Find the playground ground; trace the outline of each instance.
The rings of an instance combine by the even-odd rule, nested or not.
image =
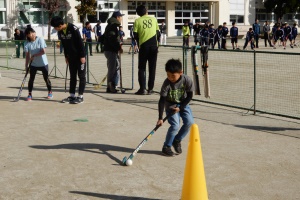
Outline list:
[[[132,166],[128,167],[120,165],[124,156],[128,156],[141,141],[154,127],[158,117],[157,106],[159,95],[136,96],[129,90],[124,94],[105,94],[105,87],[95,91],[92,85],[87,85],[84,103],[78,105],[64,104],[59,101],[68,95],[64,90],[64,80],[51,78],[54,97],[51,101],[45,98],[47,93],[43,80],[38,75],[35,84],[33,102],[26,102],[27,88],[24,89],[22,97],[19,102],[11,102],[17,94],[24,75],[21,71],[0,68],[0,183],[0,199],[7,200],[16,199],[29,200],[72,199],[77,200],[116,199],[137,199],[146,200],[159,199],[180,200],[184,174],[188,137],[182,142],[183,154],[173,157],[163,157],[160,152],[168,126],[164,124],[143,147],[135,158]],[[272,200],[293,200],[300,199],[300,124],[299,120],[259,114],[255,116],[242,110],[206,104],[193,101],[191,105],[196,123],[199,127],[209,200],[251,200],[255,199]]]

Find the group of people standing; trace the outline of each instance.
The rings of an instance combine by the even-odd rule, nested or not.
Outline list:
[[[214,24],[210,24],[209,20],[203,25],[200,24],[200,21],[197,21],[194,25],[190,22],[186,21],[182,27],[183,42],[183,46],[188,47],[189,47],[189,42],[192,31],[193,29],[193,33],[194,41],[195,45],[207,45],[212,49],[214,49],[216,44],[218,43],[218,49],[227,49],[226,44],[226,38],[229,32],[226,21],[222,24],[224,25],[219,25],[217,29],[214,28]],[[232,35],[232,38],[237,38],[238,32],[234,32],[234,35]]]
[[[267,47],[267,44],[275,49],[276,49],[276,44],[278,40],[284,48],[282,49],[286,49],[286,44],[289,39],[290,42],[290,47],[293,48],[296,44],[296,40],[298,33],[297,25],[298,24],[294,23],[292,28],[288,23],[275,23],[271,30],[271,28],[268,21],[265,21],[263,28],[263,36],[265,47]],[[259,39],[261,31],[260,26],[258,22],[257,18],[254,23],[251,29],[250,27],[248,32],[247,32],[245,44],[243,49],[245,49],[250,42],[251,49],[254,50],[254,48],[259,48]]]
[[[202,26],[198,20],[194,26],[190,21],[186,21],[182,28],[183,42],[183,46],[189,47],[189,40],[193,29],[193,33],[194,41],[195,45],[208,45],[210,49],[214,49],[216,44],[218,44],[218,49],[227,49],[226,44],[226,39],[229,35],[231,42],[232,50],[239,49],[238,42],[239,31],[237,25],[236,27],[236,22],[232,22],[232,26],[229,30],[225,21],[223,25],[219,25],[215,30],[214,25],[209,23],[211,22],[207,22]],[[262,38],[264,39],[265,47],[267,47],[267,42],[270,47],[276,48],[276,42],[280,41],[285,50],[286,48],[286,43],[289,39],[291,48],[295,47],[295,41],[298,34],[297,27],[296,23],[293,24],[293,28],[286,23],[281,24],[276,22],[271,30],[268,20],[267,22],[266,20],[261,31],[259,20],[255,18],[255,22],[246,34],[245,41],[243,48],[245,50],[249,43],[252,49],[259,48],[259,40],[262,32],[263,34]]]

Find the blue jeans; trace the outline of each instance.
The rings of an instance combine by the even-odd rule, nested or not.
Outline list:
[[[176,113],[168,118],[168,122],[170,125],[170,126],[168,130],[164,144],[164,146],[168,146],[171,147],[174,140],[174,139],[180,141],[188,134],[191,126],[194,122],[192,112],[189,105],[187,105],[184,110],[177,113]],[[180,117],[182,118],[183,124],[180,129]],[[168,115],[171,110],[166,110],[166,114]]]

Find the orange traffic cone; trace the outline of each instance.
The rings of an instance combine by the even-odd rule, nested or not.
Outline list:
[[[190,131],[190,140],[189,140],[187,156],[183,184],[181,200],[208,200],[208,195],[206,185],[205,175],[203,162],[201,146],[199,130],[197,125],[193,124]]]

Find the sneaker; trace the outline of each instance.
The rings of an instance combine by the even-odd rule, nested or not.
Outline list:
[[[30,95],[29,94],[26,100],[27,101],[31,101],[32,100],[32,96]]]
[[[152,90],[148,90],[148,93],[146,94],[150,95],[154,94],[154,91]]]
[[[54,98],[53,97],[52,91],[51,90],[48,94],[47,98],[50,99]]]
[[[72,101],[69,102],[72,104],[79,104],[84,102],[84,101],[83,97],[77,97]]]
[[[77,98],[75,97],[70,96],[62,100],[62,103],[70,103],[70,102],[75,100]]]
[[[174,153],[171,149],[171,147],[166,146],[162,148],[162,153],[163,155],[171,157],[174,156]]]
[[[275,45],[274,47],[273,45],[273,49],[276,49]]]
[[[290,45],[292,49],[293,47],[294,49],[293,45]]]
[[[177,154],[181,154],[182,152],[181,146],[181,142],[177,140],[174,140],[172,146],[173,144],[174,149]]]
[[[139,89],[137,92],[134,93],[137,95],[145,95],[146,93],[146,91],[144,90]]]
[[[285,50],[286,48],[287,47],[282,48]]]

